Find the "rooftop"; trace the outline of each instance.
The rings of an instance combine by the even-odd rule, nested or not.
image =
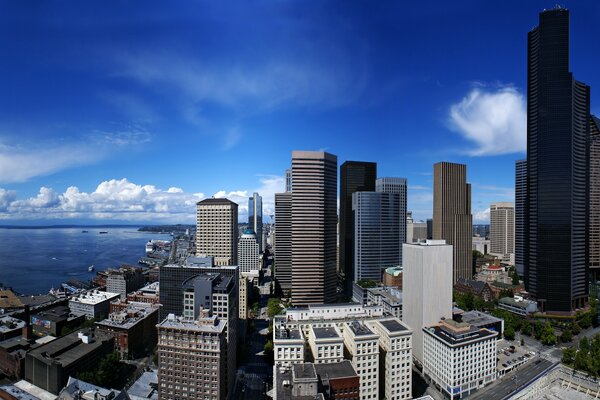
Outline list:
[[[26,324],[25,321],[11,317],[12,316],[5,316],[0,318],[0,333],[5,333],[10,331],[22,329]]]
[[[294,379],[317,379],[316,369],[315,371],[315,365],[311,363],[300,363],[292,365],[292,375]]]
[[[298,340],[302,339],[302,336],[300,330],[298,329],[276,328],[278,329],[275,329],[275,339],[281,339]]]
[[[202,332],[206,332],[219,333],[224,331],[226,322],[213,317],[203,320],[201,319],[196,321],[188,320],[178,317],[176,317],[172,314],[168,314],[170,315],[156,326],[159,328],[166,328]]]
[[[329,363],[315,364],[315,368],[318,375],[320,375],[323,380],[326,377],[330,379],[335,378],[339,378],[356,377],[358,376],[351,363],[348,359],[338,363]]]
[[[95,305],[103,302],[108,301],[115,299],[121,295],[118,293],[105,292],[96,290],[91,291],[75,295],[70,300],[71,302],[75,302],[77,303]]]
[[[483,328],[478,328],[465,323],[460,323],[450,320],[440,321],[440,325],[422,328],[425,331],[434,336],[449,346],[460,346],[473,341],[477,341],[496,337],[499,333]]]
[[[14,308],[22,308],[24,305],[18,297],[10,290],[0,290],[0,308],[5,308],[9,309]]]
[[[510,306],[518,308],[526,309],[532,304],[537,304],[533,301],[524,299],[522,300],[517,300],[513,298],[509,297],[505,297],[500,299],[499,298],[499,303],[510,305]]]
[[[464,312],[462,315],[462,321],[469,324],[479,326],[494,323],[501,322],[502,320],[489,314],[473,310],[475,311]]]
[[[354,321],[347,324],[349,328],[355,336],[363,336],[374,335],[374,334],[367,326],[362,323],[357,321]]]
[[[150,316],[154,313],[158,313],[158,307],[154,307],[150,304],[144,303],[137,303],[128,303],[127,308],[117,312],[111,313],[109,317],[97,323],[98,326],[103,327],[116,327],[124,329],[129,329]]]
[[[379,323],[387,330],[392,333],[394,332],[398,332],[407,331],[411,329],[409,328],[397,319],[387,319],[385,320],[379,320]]]
[[[310,327],[313,331],[316,338],[319,339],[340,338],[338,331],[334,327],[330,327],[322,328]]]
[[[233,205],[237,206],[237,204],[226,198],[209,198],[200,201],[195,204],[200,205]]]
[[[127,391],[132,400],[137,399],[143,399],[158,400],[158,379],[157,370],[153,370],[144,372],[133,384]]]
[[[70,310],[68,306],[60,305],[34,314],[31,316],[41,320],[45,320],[54,322],[61,321],[68,319],[70,315]]]

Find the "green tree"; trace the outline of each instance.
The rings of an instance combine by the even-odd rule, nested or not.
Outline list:
[[[575,322],[570,325],[570,330],[574,333],[572,334],[577,335],[581,332],[581,328],[580,325],[576,322]]]
[[[504,338],[508,340],[514,340],[515,338],[515,331],[513,327],[509,325],[509,326],[504,329]]]
[[[372,280],[364,279],[362,279],[357,282],[357,283],[359,286],[366,289],[367,288],[373,288],[377,286],[377,282],[376,282]]]
[[[586,337],[584,337],[580,340],[579,345],[579,350],[587,354],[590,352],[590,343],[588,338]]]
[[[514,272],[512,276],[512,284],[515,285],[519,285],[520,283],[519,275],[515,272]]]
[[[573,367],[574,369],[583,371],[587,370],[588,362],[588,355],[580,350],[576,352],[576,355],[574,360]]]
[[[521,333],[525,335],[530,336],[532,333],[532,325],[528,320],[524,320],[521,325]]]
[[[572,365],[575,359],[576,354],[576,350],[572,347],[568,347],[568,348],[563,349],[563,353],[562,357],[561,362],[567,365]]]
[[[273,353],[274,348],[273,343],[271,340],[267,340],[263,348],[265,357],[270,364],[273,364],[274,360],[274,351]]]
[[[562,333],[560,338],[562,343],[566,343],[571,342],[573,338],[573,334],[572,333],[569,329],[565,329]]]
[[[281,306],[281,300],[278,298],[270,298],[268,299],[267,308],[267,313],[269,318],[271,319],[276,315],[280,314],[283,310]]]
[[[592,326],[592,320],[591,313],[589,312],[585,312],[581,319],[579,321],[579,325],[580,325],[582,329],[586,329]]]

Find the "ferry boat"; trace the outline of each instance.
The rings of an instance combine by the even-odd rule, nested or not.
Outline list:
[[[93,272],[95,268],[94,265],[92,265],[88,267],[88,271],[91,272]]]

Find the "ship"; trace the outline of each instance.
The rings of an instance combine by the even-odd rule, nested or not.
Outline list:
[[[88,233],[88,230],[82,230],[81,233]]]
[[[106,234],[109,232],[105,231],[100,231],[99,234]]]
[[[92,265],[88,267],[88,271],[90,272],[94,271],[95,268],[94,265]]]

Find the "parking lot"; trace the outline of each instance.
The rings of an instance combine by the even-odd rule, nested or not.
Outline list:
[[[526,346],[522,346],[515,341],[510,341],[502,340],[498,342],[497,360],[498,358],[497,368],[500,376],[520,365],[524,364],[535,356],[537,353]]]

